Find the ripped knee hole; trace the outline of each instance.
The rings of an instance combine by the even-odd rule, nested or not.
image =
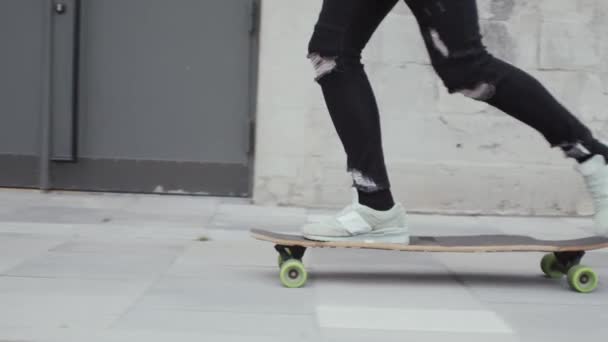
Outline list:
[[[312,64],[315,74],[315,80],[319,80],[324,76],[332,72],[337,66],[337,57],[327,57],[321,56],[317,53],[313,53],[308,56]]]
[[[475,100],[482,101],[486,101],[490,99],[495,95],[496,91],[496,86],[493,84],[485,82],[482,82],[473,88],[469,88],[461,89],[457,90],[457,92],[465,96]]]

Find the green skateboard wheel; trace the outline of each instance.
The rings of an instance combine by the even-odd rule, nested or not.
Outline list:
[[[597,288],[599,281],[598,275],[590,268],[582,265],[578,265],[572,267],[569,271],[567,276],[570,287],[574,290],[581,293],[589,293],[593,291]]]
[[[548,277],[553,279],[557,279],[561,278],[564,274],[560,269],[558,260],[554,253],[551,253],[544,256],[541,261],[541,268],[544,274]]]
[[[305,285],[307,280],[308,276],[307,272],[302,262],[295,259],[291,259],[284,262],[281,267],[280,274],[280,278],[281,282],[285,287],[290,288],[299,288]]]

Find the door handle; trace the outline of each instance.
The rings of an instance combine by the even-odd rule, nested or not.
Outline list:
[[[57,2],[59,3],[55,3],[54,8],[56,14],[65,14],[67,11],[67,6],[66,4],[62,2]]]

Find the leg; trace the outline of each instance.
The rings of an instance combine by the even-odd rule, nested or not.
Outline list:
[[[352,173],[355,187],[358,191],[361,202],[379,210],[389,210],[394,204],[390,191],[390,186],[384,160],[381,138],[381,130],[377,103],[371,86],[360,60],[362,51],[377,27],[397,2],[397,0],[324,0],[322,10],[312,38],[309,44],[309,55],[317,72],[316,80],[320,84],[330,115],[347,155],[347,170]]]
[[[576,159],[580,163],[596,205],[596,222],[601,229],[608,232],[608,168],[604,165],[608,157],[608,148],[593,137],[591,131],[567,110],[535,79],[523,71],[490,55],[482,44],[478,20],[476,0],[406,0],[417,19],[434,68],[443,81],[450,93],[459,92],[474,99],[488,103],[535,129],[543,135],[552,147],[560,147],[568,156]]]
[[[406,0],[416,16],[433,65],[450,93],[458,92],[474,99],[486,102],[490,104],[539,131],[546,139],[552,147],[572,147],[581,143],[588,149],[601,153],[605,151],[596,145],[589,129],[568,111],[535,79],[523,71],[490,55],[482,44],[477,11],[476,0]]]
[[[376,100],[369,81],[360,60],[361,52],[380,23],[398,1],[396,0],[324,0],[322,10],[312,38],[309,44],[309,56],[316,70],[316,80],[320,84],[331,118],[345,150],[348,162],[347,168],[353,174],[353,182],[358,194],[353,204],[325,222],[307,224],[302,229],[304,236],[312,240],[333,241],[346,241],[359,240],[398,243],[409,243],[409,236],[406,225],[405,210],[393,201],[382,149],[380,120]]]

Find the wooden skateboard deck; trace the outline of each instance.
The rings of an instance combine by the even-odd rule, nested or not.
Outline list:
[[[560,278],[567,275],[569,285],[573,290],[583,293],[591,292],[596,289],[599,279],[598,275],[590,268],[580,264],[585,252],[608,247],[608,237],[595,236],[577,239],[563,240],[541,240],[527,236],[515,235],[480,235],[458,236],[411,236],[409,244],[355,242],[324,242],[309,240],[300,235],[279,233],[260,229],[252,229],[251,234],[253,238],[275,244],[275,248],[279,254],[280,278],[282,284],[287,287],[295,288],[304,286],[308,278],[308,274],[302,262],[303,257],[307,248],[343,248],[387,250],[417,252],[434,252],[477,253],[500,252],[550,252],[541,259],[541,269],[548,278]]]
[[[595,250],[608,247],[608,237],[591,237],[568,240],[539,240],[528,236],[510,235],[481,235],[459,236],[412,236],[409,244],[369,243],[363,242],[322,242],[309,240],[299,235],[278,233],[264,230],[254,229],[250,231],[253,237],[259,240],[271,242],[279,245],[292,246],[299,246],[309,248],[359,248],[419,252],[513,252],[570,252]]]

